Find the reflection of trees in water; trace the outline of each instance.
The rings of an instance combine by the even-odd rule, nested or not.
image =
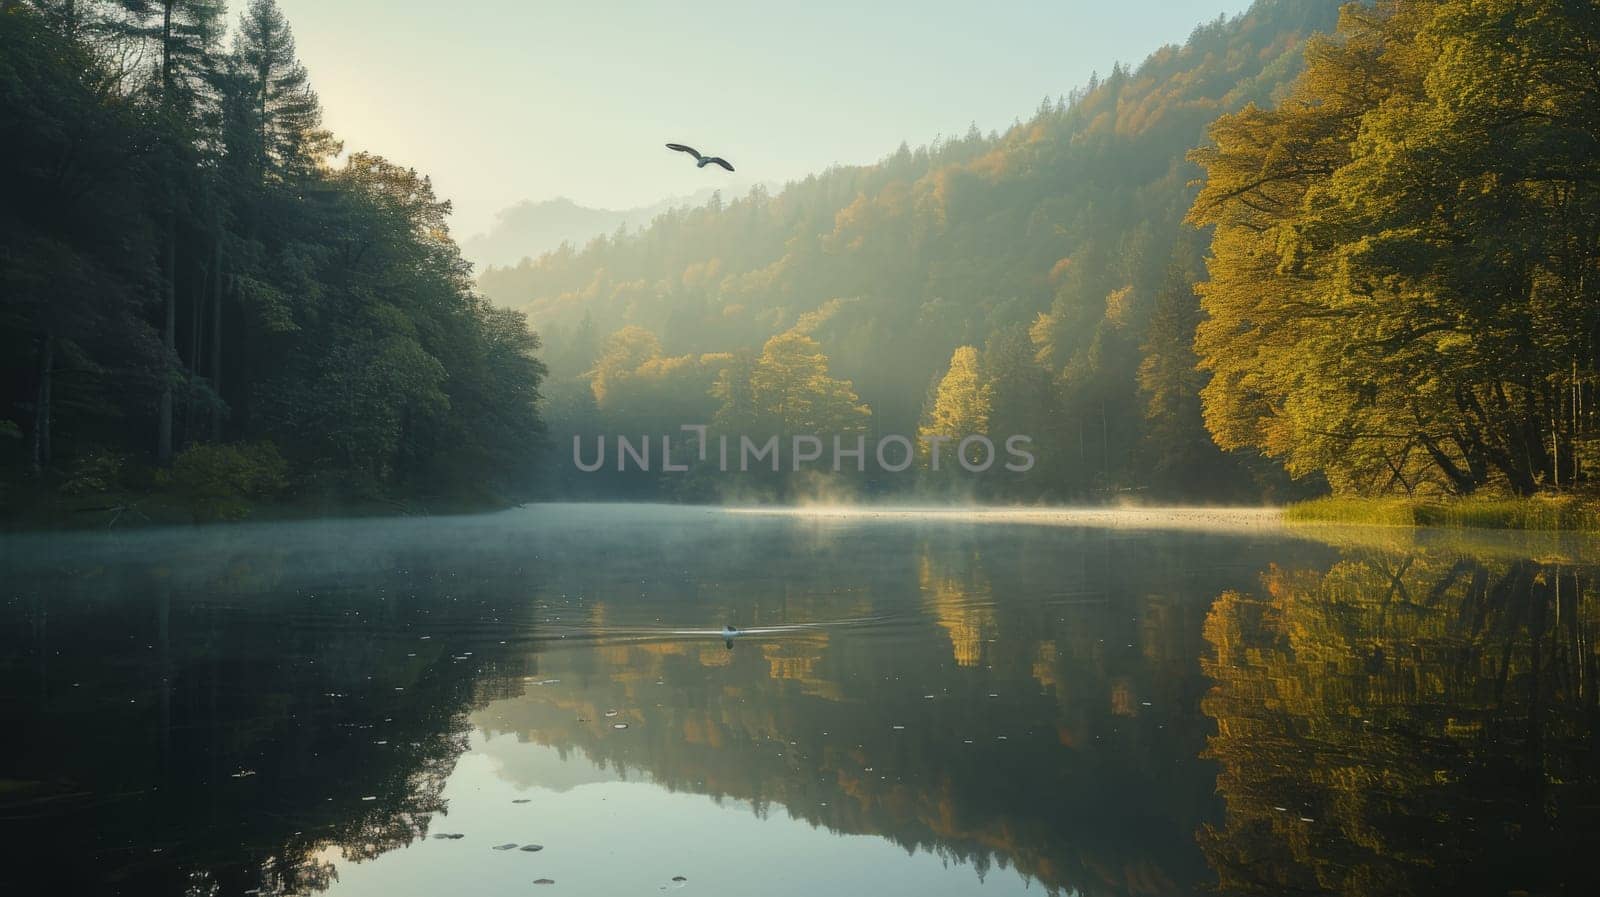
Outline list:
[[[890,628],[842,628],[739,638],[731,652],[715,641],[609,641],[595,645],[566,645],[543,656],[541,676],[559,677],[558,685],[530,687],[522,697],[493,704],[474,718],[484,728],[585,755],[629,779],[643,777],[664,787],[749,803],[759,815],[780,804],[793,816],[841,833],[881,835],[909,850],[927,850],[978,870],[1010,866],[1054,892],[1108,895],[1189,893],[1208,874],[1192,833],[1217,811],[1210,771],[1194,761],[1209,728],[1197,708],[1206,683],[1197,666],[1206,601],[1229,573],[1191,573],[1205,548],[1181,541],[1103,542],[1072,533],[1016,531],[995,544],[974,546],[971,535],[926,536],[902,553],[879,552],[879,568],[849,585],[849,616],[894,619]],[[764,569],[767,584],[748,599],[753,608],[803,608],[793,616],[756,616],[758,626],[813,619],[807,596]],[[612,622],[615,609],[589,607],[590,621]]]
[[[1228,806],[1223,825],[1205,828],[1200,840],[1227,893],[1444,894],[1596,894],[1600,877],[1590,852],[1600,838],[1600,600],[1594,569],[1528,560],[1488,561],[1355,549],[1325,573],[1272,567],[1263,575],[1261,596],[1225,591],[1211,610],[1204,632],[1213,652],[1203,666],[1216,683],[1202,707],[1218,726],[1205,755],[1221,762],[1217,785]]]
[[[943,563],[936,563],[932,554],[924,551],[919,568],[919,577],[926,610],[947,633],[951,641],[954,660],[961,667],[975,667],[981,662],[986,644],[992,637],[995,627],[993,601],[987,577],[971,569],[976,558],[943,558]]]
[[[466,712],[513,690],[522,670],[496,641],[473,636],[493,615],[493,595],[464,587],[448,572],[399,553],[371,565],[391,573],[342,583],[337,575],[307,579],[296,555],[253,550],[247,558],[154,566],[44,559],[26,571],[22,626],[0,630],[0,697],[22,735],[0,744],[0,777],[24,780],[10,795],[0,795],[0,838],[33,863],[0,867],[0,891],[219,893],[305,894],[330,886],[336,858],[366,860],[425,836],[432,815],[444,809],[442,789],[467,741]]]
[[[536,539],[491,523],[476,531],[394,526],[359,553],[309,527],[296,550],[254,544],[221,551],[196,530],[130,559],[33,563],[16,602],[0,606],[0,700],[29,737],[0,743],[0,778],[27,778],[35,798],[0,834],[60,877],[56,890],[303,893],[326,887],[337,857],[371,858],[427,834],[468,729],[465,719],[571,751],[672,788],[750,802],[760,813],[779,803],[797,817],[839,832],[875,834],[976,867],[1012,866],[1051,889],[1099,896],[1194,892],[1209,874],[1192,833],[1219,812],[1211,772],[1195,761],[1211,725],[1198,711],[1202,622],[1210,598],[1265,562],[1231,540],[1150,536],[1127,541],[1071,530],[873,529],[725,525],[710,535],[646,523],[626,537],[562,525]],[[646,628],[759,627],[821,619],[869,622],[737,640],[637,637]],[[541,642],[538,673],[500,640],[540,625],[547,634],[577,628],[598,636]],[[0,866],[0,892],[31,872]],[[1262,550],[1281,559],[1299,550],[1279,544]]]

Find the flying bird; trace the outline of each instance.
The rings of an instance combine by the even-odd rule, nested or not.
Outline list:
[[[719,165],[731,173],[735,168],[726,160],[720,157],[702,155],[700,152],[689,146],[669,142],[666,147],[671,150],[688,153],[696,159],[698,168],[703,168],[709,164]]]

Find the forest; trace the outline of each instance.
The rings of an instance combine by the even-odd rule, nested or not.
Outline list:
[[[66,501],[87,509],[148,516],[143,496],[167,496],[199,520],[240,516],[254,503],[291,495],[311,503],[499,503],[531,496],[537,473],[531,452],[544,436],[536,402],[545,371],[523,314],[493,306],[480,296],[447,227],[450,203],[436,195],[428,178],[370,152],[347,153],[321,124],[321,107],[275,0],[251,0],[230,36],[219,0],[42,0],[0,5],[0,347],[6,382],[0,397],[0,500],[10,512]]]
[[[681,422],[767,432],[784,393],[760,388],[775,378],[817,398],[818,416],[796,426],[843,433],[1029,433],[1040,463],[1023,477],[918,477],[915,491],[1004,500],[1283,500],[1325,492],[1430,497],[1584,491],[1595,460],[1596,154],[1600,14],[1588,3],[1387,1],[1346,7],[1324,0],[1260,0],[1244,16],[1213,21],[1133,68],[1118,67],[1000,134],[970,133],[895,152],[874,165],[834,168],[772,194],[763,190],[662,216],[653,225],[484,272],[479,281],[491,299],[529,312],[549,343],[553,467],[571,467],[567,434],[674,433]],[[567,481],[567,489],[703,496],[805,494],[811,485],[629,474]],[[907,491],[905,479],[869,475],[830,487],[869,494]]]
[[[1590,494],[1600,453],[1597,262],[1600,252],[1600,12],[1585,2],[1267,0],[1059,97],[1001,133],[968,132],[790,183],[665,212],[650,224],[473,274],[448,233],[449,206],[417,172],[342,146],[327,132],[286,22],[271,0],[253,1],[230,37],[214,0],[75,2],[0,3],[0,121],[10,138],[1,149],[0,333],[8,375],[0,428],[5,503],[168,489],[205,516],[237,515],[250,497],[269,493],[342,499],[512,501],[530,497],[785,501],[906,497],[1007,502],[1279,502],[1325,494],[1414,498]],[[908,475],[867,459],[839,470],[715,470],[703,462],[711,438],[802,436],[870,445],[906,436],[919,454]],[[926,439],[1026,435],[1037,462],[1024,471],[932,470]],[[604,439],[657,440],[666,435],[701,460],[685,472],[579,468]]]

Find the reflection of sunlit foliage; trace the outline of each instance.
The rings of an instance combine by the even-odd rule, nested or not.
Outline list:
[[[1125,895],[1184,893],[1197,887],[1206,870],[1192,833],[1216,808],[1209,771],[1194,761],[1206,733],[1196,705],[1205,685],[1196,665],[1205,603],[1216,589],[1178,589],[1168,577],[1202,552],[1186,539],[1127,545],[1050,531],[1015,531],[995,545],[967,534],[914,533],[915,538],[877,543],[866,569],[840,549],[856,532],[817,530],[814,544],[726,545],[732,558],[837,555],[837,589],[809,591],[766,566],[744,579],[721,574],[718,588],[747,592],[738,622],[751,628],[833,618],[891,621],[886,627],[804,629],[736,638],[730,650],[713,636],[606,639],[592,645],[567,643],[541,657],[541,675],[561,680],[492,705],[473,719],[488,730],[582,754],[623,777],[742,803],[759,816],[777,809],[838,832],[876,835],[975,869],[1014,868],[1052,894]],[[628,607],[610,600],[604,624],[626,633]]]
[[[982,659],[984,647],[994,630],[994,616],[987,582],[980,571],[945,572],[937,570],[930,555],[924,554],[920,567],[920,580],[929,612],[949,635],[956,664],[966,667],[976,666]]]
[[[1600,760],[1594,753],[1600,726],[1596,636],[1600,636],[1600,601],[1593,570],[1524,560],[1491,561],[1354,549],[1327,573],[1271,567],[1262,578],[1263,598],[1227,591],[1216,601],[1205,626],[1214,654],[1203,665],[1216,684],[1202,706],[1218,725],[1206,754],[1222,763],[1217,787],[1228,803],[1225,824],[1204,831],[1201,841],[1227,893],[1389,895],[1432,893],[1543,893],[1562,882],[1600,884],[1586,852],[1600,833]]]

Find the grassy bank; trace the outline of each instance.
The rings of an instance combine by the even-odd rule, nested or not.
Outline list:
[[[513,502],[489,496],[434,497],[305,495],[244,499],[228,507],[226,514],[218,514],[213,506],[198,505],[189,497],[156,491],[118,491],[82,497],[61,496],[41,490],[18,495],[14,491],[0,502],[0,532],[89,529],[118,529],[203,523],[288,521],[330,518],[450,515],[491,511],[509,507]]]
[[[1494,498],[1466,498],[1442,500],[1376,499],[1330,497],[1290,505],[1284,511],[1284,519],[1289,522],[1411,527],[1439,527],[1584,532],[1600,532],[1600,501],[1570,497]]]

